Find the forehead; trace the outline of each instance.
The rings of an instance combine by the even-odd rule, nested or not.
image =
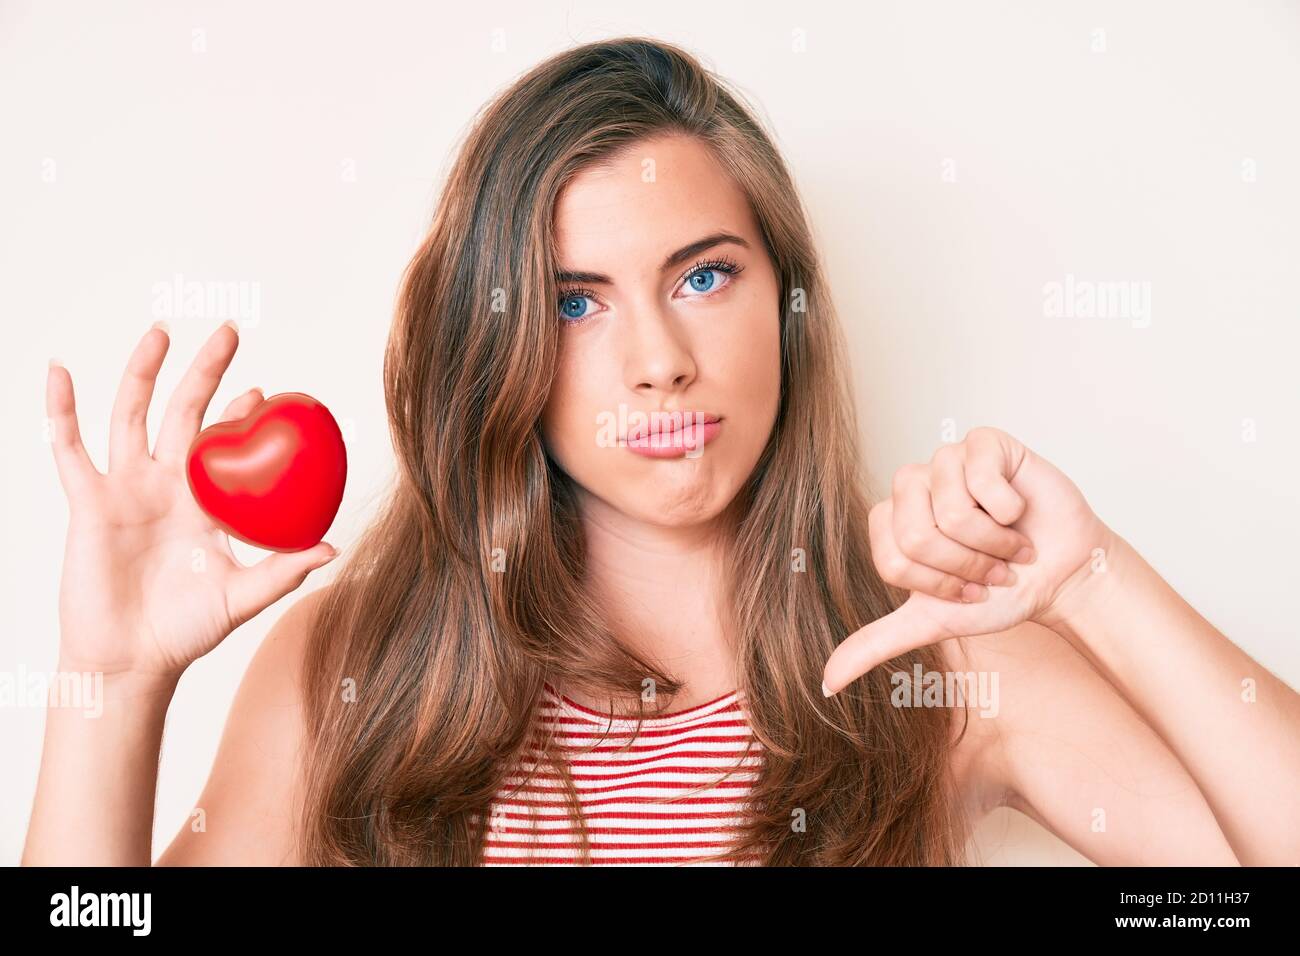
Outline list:
[[[666,253],[710,233],[728,230],[754,242],[756,234],[748,199],[706,146],[693,137],[674,135],[635,142],[604,165],[583,170],[561,191],[555,207],[554,228],[557,262],[561,269],[615,273],[619,266],[656,269]]]

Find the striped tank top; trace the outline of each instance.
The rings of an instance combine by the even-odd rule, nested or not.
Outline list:
[[[700,859],[726,850],[733,845],[732,829],[743,814],[749,789],[762,764],[761,744],[754,738],[742,707],[743,692],[737,690],[699,706],[644,719],[635,738],[636,719],[604,715],[567,698],[547,682],[540,707],[541,733],[555,735],[555,745],[566,758],[587,827],[592,865],[733,865],[736,861]],[[580,841],[557,772],[545,767],[526,774],[531,763],[512,772],[496,793],[485,841],[483,865],[580,865]],[[527,756],[534,759],[541,749],[533,745]]]

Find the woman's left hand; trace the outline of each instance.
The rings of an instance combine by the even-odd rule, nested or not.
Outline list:
[[[913,592],[903,606],[854,632],[841,643],[824,667],[824,692],[835,693],[877,665],[916,648],[951,638],[1003,631],[1029,619],[1044,624],[1065,614],[1065,601],[1078,602],[1090,578],[1104,567],[1114,539],[1073,483],[1061,471],[1008,434],[993,427],[977,427],[960,442],[939,447],[929,464],[904,466],[894,474],[892,495],[874,506],[869,517],[872,560],[885,582]],[[998,569],[1009,569],[1011,578],[1003,579]]]

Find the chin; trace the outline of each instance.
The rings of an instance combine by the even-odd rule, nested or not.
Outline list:
[[[648,523],[669,527],[687,527],[712,521],[722,513],[733,498],[735,489],[729,483],[720,480],[716,475],[677,483],[665,480],[643,483],[628,483],[615,500],[624,499],[619,506],[626,513]],[[642,492],[632,500],[627,500],[627,488],[637,488]]]

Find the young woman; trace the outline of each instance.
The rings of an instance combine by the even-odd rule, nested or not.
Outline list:
[[[839,331],[803,210],[782,159],[740,97],[678,47],[633,37],[579,46],[536,67],[485,109],[461,148],[427,237],[409,266],[385,361],[385,394],[400,469],[388,508],[342,561],[336,581],[295,603],[272,628],[241,685],[197,813],[156,861],[161,864],[734,863],[824,865],[965,863],[972,825],[999,804],[1020,808],[1098,864],[1292,864],[1300,862],[1300,699],[1215,630],[1094,514],[1062,472],[1002,431],[981,427],[895,475],[890,497],[867,500]],[[144,422],[169,337],[151,329],[132,353],[113,409],[108,473],[97,472],[80,443],[69,372],[52,365],[46,390],[56,461],[71,511],[61,598],[61,669],[104,672],[106,710],[98,721],[52,708],[25,863],[149,864],[156,765],[167,707],[183,669],[332,558],[327,544],[243,568],[189,496],[181,462],[238,344],[235,330],[223,326],[207,341],[171,398],[152,454]],[[997,676],[993,707],[931,694],[927,674]],[[246,416],[263,398],[256,390],[234,400],[222,419]]]

